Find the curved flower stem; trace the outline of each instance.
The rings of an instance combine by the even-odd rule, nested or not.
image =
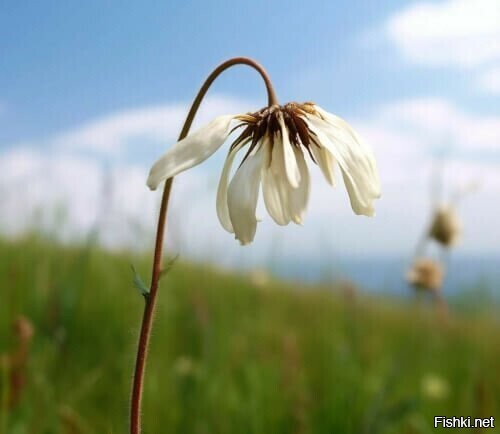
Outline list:
[[[160,208],[158,220],[152,272],[150,291],[145,297],[145,303],[138,345],[131,397],[130,422],[130,434],[141,434],[141,407],[146,360],[157,296],[160,276],[162,269],[161,264],[166,218],[173,178],[168,178],[165,183]],[[268,96],[268,104],[273,105],[278,103],[270,78],[262,66],[250,58],[242,57],[237,57],[228,60],[216,67],[203,84],[193,102],[184,124],[178,140],[182,139],[187,136],[198,109],[204,97],[212,83],[222,72],[231,67],[240,64],[248,65],[258,71],[265,83]]]

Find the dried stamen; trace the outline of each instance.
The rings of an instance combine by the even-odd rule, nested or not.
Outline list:
[[[313,103],[307,102],[303,104],[295,103],[289,103],[283,106],[274,105],[265,108],[259,111],[238,116],[237,119],[242,122],[236,126],[231,132],[239,128],[244,127],[243,131],[231,145],[231,151],[248,139],[251,144],[242,161],[242,164],[256,147],[261,143],[264,136],[268,137],[273,147],[275,137],[283,134],[281,127],[280,117],[282,117],[288,136],[291,145],[298,148],[303,147],[306,149],[313,162],[317,163],[311,150],[311,146],[319,146],[319,142],[317,138],[310,130],[303,116],[310,114],[320,116],[315,109]]]

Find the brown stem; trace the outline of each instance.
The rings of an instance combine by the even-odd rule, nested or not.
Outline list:
[[[161,263],[167,211],[173,178],[168,178],[165,183],[159,213],[154,254],[150,291],[146,297],[138,345],[131,397],[130,424],[130,434],[141,434],[141,406],[145,368],[148,349],[161,272]],[[250,58],[238,57],[227,60],[216,67],[203,84],[193,102],[184,124],[178,140],[182,140],[188,133],[198,109],[206,93],[213,82],[222,72],[231,67],[240,64],[248,65],[258,71],[265,83],[268,96],[268,104],[273,105],[278,103],[270,78],[262,66]]]

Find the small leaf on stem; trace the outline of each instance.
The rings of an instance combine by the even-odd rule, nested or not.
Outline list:
[[[133,265],[131,265],[131,266],[133,273],[133,284],[136,289],[138,289],[141,294],[146,299],[149,295],[149,289],[144,282]]]
[[[177,255],[167,261],[166,266],[161,270],[160,275],[160,279],[171,270],[171,269],[179,257],[178,253]]]

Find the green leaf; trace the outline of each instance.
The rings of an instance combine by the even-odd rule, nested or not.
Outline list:
[[[136,289],[140,292],[143,297],[147,298],[149,295],[149,289],[144,282],[133,265],[131,265],[131,266],[133,273],[133,284]]]
[[[165,267],[161,270],[160,275],[160,279],[171,270],[171,269],[179,257],[179,255],[177,255],[171,259],[168,260]]]

